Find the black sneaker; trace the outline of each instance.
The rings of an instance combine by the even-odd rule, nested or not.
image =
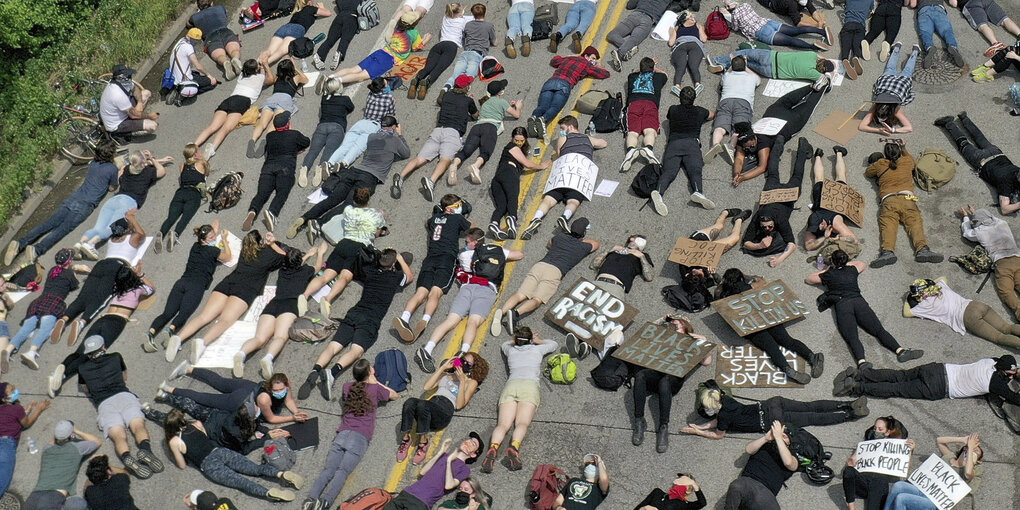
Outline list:
[[[416,352],[414,356],[414,360],[422,371],[430,374],[436,371],[434,360],[432,356],[424,347],[420,347]]]
[[[164,471],[164,464],[151,452],[141,448],[138,450],[137,457],[138,461],[149,467],[153,473],[158,473]]]
[[[953,46],[948,46],[947,51],[954,65],[961,68],[965,66],[965,62],[962,56],[957,47]]]
[[[519,237],[523,240],[530,240],[537,232],[540,227],[542,222],[542,218],[534,218],[524,230]]]
[[[565,216],[561,215],[561,216],[557,218],[557,227],[565,232],[569,232],[569,220]]]
[[[824,366],[824,353],[815,353],[810,357],[809,363],[811,366],[811,374],[812,378],[819,378],[823,374]]]
[[[848,153],[848,151],[845,147],[837,145],[832,147],[832,149],[836,154],[840,154],[844,157],[846,157]]]
[[[503,241],[507,239],[507,233],[501,229],[498,223],[493,222],[488,225],[488,231],[491,237],[496,240]]]
[[[323,369],[319,381],[321,394],[326,401],[332,401],[332,387],[335,381],[335,377],[332,374],[332,369],[329,367]]]
[[[155,335],[151,332],[146,334],[146,339],[142,342],[141,346],[144,352],[149,353],[153,353],[159,350],[158,346],[156,344],[154,339]]]
[[[870,268],[877,269],[889,265],[896,263],[897,258],[894,252],[887,250],[881,250],[879,256],[870,263]]]
[[[936,119],[933,123],[936,126],[940,127],[944,127],[953,121],[953,116],[944,116]]]
[[[532,116],[527,118],[526,123],[526,131],[529,137],[534,138],[539,138],[538,134],[537,123],[537,117]]]
[[[787,367],[784,371],[785,375],[791,380],[799,384],[804,385],[808,384],[811,379],[811,375],[806,373],[795,370],[791,367]]]
[[[897,362],[903,363],[918,359],[922,357],[925,351],[918,349],[905,349],[897,353]]]
[[[515,216],[507,216],[506,221],[507,225],[506,234],[508,239],[516,239],[517,235],[517,222]]]
[[[304,383],[298,388],[297,396],[299,400],[306,400],[309,396],[317,381],[318,377],[318,373],[313,371],[309,374]]]
[[[504,313],[502,319],[502,323],[504,330],[508,335],[512,335],[514,333],[518,314],[516,310],[511,310]]]
[[[536,117],[536,137],[540,139],[545,139],[546,135],[546,122],[544,118],[540,117]]]
[[[434,202],[434,184],[429,177],[422,177],[420,181],[424,191],[424,195],[425,199],[429,202]]]
[[[395,173],[392,177],[392,183],[390,189],[390,193],[392,198],[396,199],[400,199],[402,194],[402,190],[403,178],[399,173]]]
[[[936,59],[936,50],[934,46],[927,48],[923,60],[923,68],[928,69],[935,65]]]

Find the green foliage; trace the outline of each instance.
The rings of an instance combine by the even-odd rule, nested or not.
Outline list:
[[[106,72],[117,62],[137,63],[149,55],[162,32],[189,0],[0,0],[0,54],[4,55],[4,72],[0,74],[0,229],[23,202],[25,189],[48,177],[53,170],[53,159],[58,153],[63,137],[53,126],[60,113],[58,103],[81,104],[90,98],[76,96],[72,86],[83,77],[94,78]]]

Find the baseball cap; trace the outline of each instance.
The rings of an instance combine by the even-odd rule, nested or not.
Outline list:
[[[202,30],[196,27],[192,27],[187,33],[187,37],[191,39],[202,39],[203,35]]]
[[[487,86],[487,93],[491,96],[495,96],[504,90],[508,84],[507,80],[503,79],[490,82]]]
[[[590,222],[587,218],[581,217],[576,219],[571,223],[570,228],[570,232],[576,236],[581,236],[585,235],[590,225]]]
[[[72,435],[74,430],[74,426],[72,422],[68,420],[61,420],[55,425],[54,432],[54,438],[58,440],[64,440],[68,439]]]
[[[600,58],[600,54],[598,50],[593,46],[589,45],[583,51],[581,55],[584,57],[586,57],[590,55],[594,55],[598,60]]]
[[[278,129],[288,126],[291,116],[290,111],[283,111],[275,116],[273,123],[274,127]]]
[[[62,265],[66,263],[72,259],[74,252],[69,248],[60,249],[55,255],[54,260],[56,265]]]
[[[102,336],[98,335],[92,335],[87,338],[84,342],[83,349],[83,354],[89,354],[99,350],[104,346],[104,340]]]
[[[454,85],[459,88],[465,88],[469,86],[474,80],[474,78],[465,74],[462,74],[455,79]]]
[[[133,76],[136,72],[135,70],[128,67],[123,63],[120,63],[113,66],[111,72],[113,76]]]
[[[480,435],[476,432],[473,431],[468,434],[469,439],[473,439],[477,440],[479,446],[478,447],[473,458],[470,458],[464,461],[467,464],[472,464],[480,457],[484,450],[485,444]]]
[[[400,17],[400,21],[406,25],[410,25],[418,21],[418,15],[414,11],[410,11],[405,13]]]

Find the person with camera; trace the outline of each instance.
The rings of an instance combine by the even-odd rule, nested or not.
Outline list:
[[[121,468],[110,466],[108,455],[96,455],[90,459],[86,469],[86,476],[88,480],[84,489],[84,497],[88,505],[89,510],[138,510],[132,497],[130,491],[131,480],[128,472]]]
[[[657,487],[644,499],[633,510],[698,510],[706,506],[707,502],[698,483],[691,474],[677,473],[677,477],[672,483],[671,487],[667,492]]]
[[[400,432],[402,436],[396,455],[397,462],[402,462],[407,458],[412,445],[412,427],[418,437],[417,446],[411,462],[417,466],[423,462],[429,448],[430,434],[447,427],[456,411],[465,408],[489,373],[489,364],[479,353],[469,352],[444,361],[436,372],[424,383],[423,392],[434,392],[429,399],[410,398],[404,402],[401,414]],[[483,444],[478,436],[477,452],[472,459],[482,452]],[[448,446],[444,443],[443,450]]]
[[[61,420],[54,426],[54,440],[42,448],[39,475],[36,485],[25,501],[21,508],[25,510],[41,510],[60,509],[72,501],[84,499],[75,495],[78,472],[82,463],[94,452],[98,449],[103,442],[101,438],[78,429],[71,420]]]
[[[571,478],[561,492],[553,506],[553,510],[593,510],[602,504],[608,494],[610,481],[606,466],[600,455],[594,454],[588,454],[584,456],[583,478]]]
[[[780,510],[780,506],[776,498],[784,483],[799,469],[799,462],[790,449],[790,438],[786,431],[787,427],[778,420],[774,420],[765,435],[748,443],[744,452],[750,455],[739,477],[730,484],[724,499],[723,510],[738,510],[742,508],[752,508],[756,510]]]
[[[540,339],[529,327],[520,327],[513,332],[513,338],[502,344],[501,349],[507,360],[509,374],[499,399],[497,424],[491,436],[490,445],[482,462],[481,469],[482,473],[491,473],[498,456],[499,447],[512,426],[514,430],[510,445],[506,449],[501,463],[511,471],[516,471],[522,468],[519,450],[522,442],[541,402],[539,383],[543,357],[556,352],[559,347],[556,341]]]

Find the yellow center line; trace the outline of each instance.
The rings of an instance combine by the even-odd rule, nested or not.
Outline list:
[[[582,49],[592,44],[603,26],[602,22],[607,21],[607,27],[616,25],[624,10],[625,2],[621,1],[613,2],[603,0],[599,5],[593,22],[582,40]],[[530,199],[525,215],[519,215],[519,227],[526,226],[526,220],[534,216],[541,201],[542,195],[533,196],[532,187],[537,183],[544,183],[550,170],[528,172],[521,180],[521,188],[528,191],[519,197],[519,208],[523,209],[524,203]],[[388,476],[384,489],[391,492],[395,491],[402,480],[410,463],[410,455],[404,461],[396,463]],[[466,321],[462,321],[455,330],[440,360],[452,357],[460,348],[466,327]],[[471,352],[478,352],[488,334],[494,314],[495,307],[479,327],[471,345]],[[503,281],[499,289],[499,295],[503,296],[506,287],[518,263],[509,261],[506,268]],[[432,456],[442,440],[445,429],[435,433],[430,441],[428,458]],[[585,78],[578,89],[574,100],[592,88],[594,78]],[[542,141],[538,141],[541,151],[538,161],[544,160],[550,147]],[[522,250],[525,241],[518,238],[510,245],[509,250]],[[597,48],[601,56],[609,44],[604,36]],[[556,126],[562,114],[558,114],[547,126]],[[612,13],[607,19],[606,14],[612,4],[614,8]],[[569,44],[569,39],[564,39],[564,44]]]

